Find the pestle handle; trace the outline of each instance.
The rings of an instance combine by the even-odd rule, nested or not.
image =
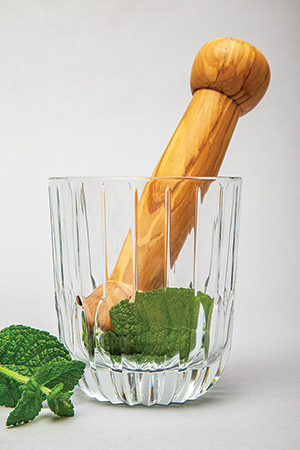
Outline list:
[[[247,42],[232,38],[221,38],[209,42],[201,48],[196,57],[191,71],[191,86],[193,98],[154,170],[152,177],[184,176],[193,177],[214,177],[218,174],[238,118],[253,109],[262,98],[269,84],[270,74],[268,63],[260,51]],[[164,193],[153,194],[156,180],[152,180],[147,183],[136,205],[137,235],[133,237],[131,230],[127,236],[115,266],[106,283],[106,297],[98,309],[97,321],[102,329],[111,329],[109,312],[109,308],[123,299],[134,295],[136,290],[146,291],[165,287],[165,264],[164,260],[165,236],[160,231],[164,229],[165,213]],[[175,183],[170,193],[171,225],[170,237],[171,241],[171,266],[173,265],[194,223],[195,194],[187,189],[186,183]],[[103,295],[103,288],[100,286],[83,300],[86,312],[86,320],[92,326],[99,301]],[[132,238],[137,241],[137,269],[132,254]],[[134,285],[134,274],[137,270],[138,285]],[[202,188],[202,196],[208,186]]]

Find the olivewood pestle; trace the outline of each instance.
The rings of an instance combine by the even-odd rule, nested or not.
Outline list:
[[[242,40],[231,38],[221,38],[209,42],[200,49],[193,64],[191,75],[191,86],[193,97],[186,111],[151,176],[156,177],[177,176],[198,177],[212,177],[217,176],[238,118],[251,110],[259,103],[266,91],[270,80],[270,71],[266,59],[254,46]],[[165,245],[165,236],[161,233],[165,218],[165,193],[157,192],[154,179],[146,184],[140,199],[136,199],[136,220],[138,225],[135,237],[130,230],[125,240],[114,269],[106,281],[106,298],[98,305],[104,294],[102,285],[97,288],[87,297],[82,299],[84,305],[87,325],[92,327],[97,313],[97,322],[103,330],[112,329],[109,313],[111,306],[130,296],[134,297],[136,290],[147,291],[165,286],[165,271],[163,254]],[[188,191],[185,183],[174,183],[171,194],[172,229],[171,234],[171,266],[173,265],[194,223],[195,196]],[[132,247],[132,238],[138,244],[136,257],[133,262]],[[137,272],[137,285],[134,284],[133,272]],[[202,186],[202,195],[208,187]],[[181,200],[184,196],[184,206]]]

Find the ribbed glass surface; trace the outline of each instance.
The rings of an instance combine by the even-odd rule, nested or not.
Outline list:
[[[220,177],[214,178],[58,178],[49,180],[55,296],[60,338],[74,357],[87,363],[85,374],[80,383],[81,389],[90,396],[102,401],[118,403],[153,405],[196,399],[213,386],[221,374],[229,357],[231,342],[235,291],[241,179]],[[124,352],[115,357],[103,345],[103,336],[110,324],[109,305],[119,302],[123,298],[134,297],[136,291],[148,291],[169,288],[186,288],[195,295],[200,291],[212,299],[211,315],[209,319],[201,303],[196,320],[196,327],[192,330],[193,344],[188,355],[183,358],[180,351],[154,358],[141,355],[137,358]],[[150,335],[155,326],[155,319],[146,312],[144,318],[150,322]],[[178,337],[187,331],[178,329]]]

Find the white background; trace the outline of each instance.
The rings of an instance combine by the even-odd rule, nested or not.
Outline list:
[[[1,304],[0,329],[16,322],[57,333],[53,294],[50,232],[47,190],[48,176],[101,175],[150,175],[191,98],[189,83],[191,65],[199,48],[209,40],[224,36],[233,36],[249,41],[264,53],[271,66],[271,84],[265,97],[255,110],[240,119],[220,173],[244,178],[235,322],[232,354],[227,368],[218,384],[203,398],[187,404],[152,408],[103,405],[84,397],[78,389],[73,397],[76,410],[74,419],[56,419],[47,409],[32,423],[13,429],[5,429],[6,408],[0,407],[0,448],[5,449],[132,448],[133,444],[144,448],[267,449],[296,449],[300,447],[299,288],[299,137],[300,9],[298,0],[209,0],[164,0],[0,0],[0,300]]]

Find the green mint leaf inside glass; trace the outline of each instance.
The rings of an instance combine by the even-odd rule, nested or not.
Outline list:
[[[143,293],[137,291],[134,303],[127,298],[111,308],[110,315],[115,332],[107,331],[100,336],[100,346],[111,355],[133,355],[137,362],[146,359],[158,360],[164,357],[172,357],[177,353],[183,361],[187,359],[196,344],[196,333],[200,307],[204,309],[205,323],[203,330],[203,345],[205,357],[208,358],[210,326],[214,302],[212,298],[200,291],[195,295],[194,289],[180,288],[166,288]]]

